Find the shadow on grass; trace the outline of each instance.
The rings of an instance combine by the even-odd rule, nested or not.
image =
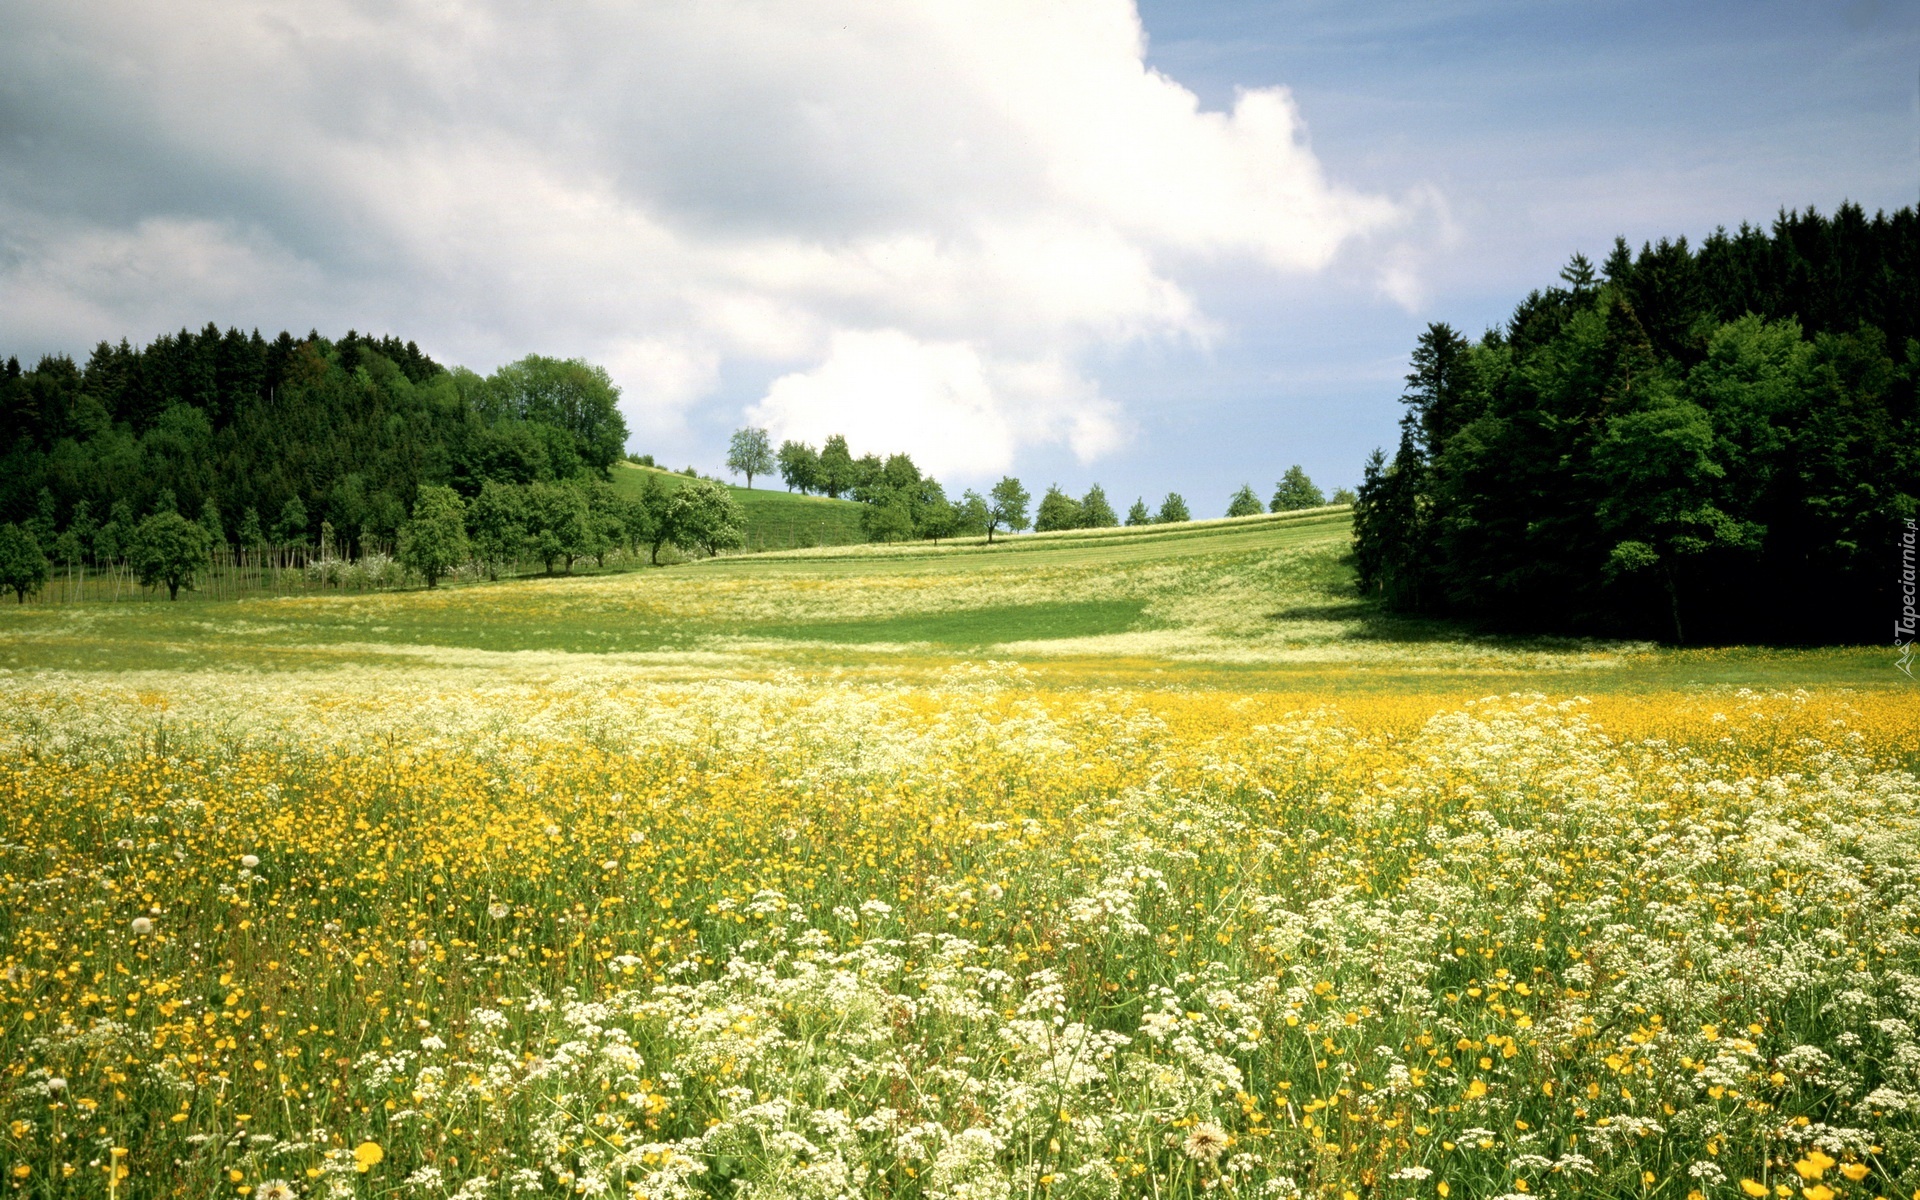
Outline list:
[[[1337,622],[1354,626],[1344,635],[1347,640],[1374,643],[1431,644],[1445,642],[1518,652],[1570,652],[1620,646],[1618,640],[1557,635],[1512,633],[1492,630],[1470,621],[1393,612],[1380,603],[1356,596],[1317,603],[1292,605],[1267,614],[1267,620],[1278,623],[1292,621]]]

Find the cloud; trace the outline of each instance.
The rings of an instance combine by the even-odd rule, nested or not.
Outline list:
[[[1064,440],[1084,462],[1118,445],[1123,430],[1117,413],[1096,387],[1059,361],[1003,362],[984,357],[974,346],[959,342],[925,342],[898,330],[841,332],[833,336],[825,361],[815,368],[778,377],[748,416],[779,440],[790,438],[820,442],[830,434],[850,432],[856,454],[910,449],[919,464],[938,476],[956,472],[970,476],[1009,470],[1020,445]]]
[[[1379,244],[1382,286],[1407,303],[1419,282],[1390,247],[1409,206],[1328,181],[1285,89],[1243,90],[1229,112],[1202,111],[1193,93],[1144,65],[1144,34],[1130,0],[1023,0],[660,4],[314,0],[149,6],[110,0],[1,4],[0,113],[20,135],[0,147],[0,327],[70,345],[200,322],[389,329],[479,368],[535,350],[603,360],[623,386],[635,431],[673,431],[729,378],[772,379],[753,412],[780,431],[813,438],[832,430],[967,476],[1005,469],[1024,447],[1054,441],[1089,459],[1118,446],[1128,422],[1078,366],[1094,351],[1151,338],[1204,341],[1218,333],[1181,277],[1192,264],[1230,261],[1278,272],[1324,271],[1352,247]]]

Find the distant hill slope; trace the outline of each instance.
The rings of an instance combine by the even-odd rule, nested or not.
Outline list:
[[[836,546],[865,542],[860,523],[861,505],[851,501],[799,495],[768,487],[746,488],[723,483],[746,515],[745,549],[750,552]],[[616,487],[627,497],[638,497],[648,475],[657,476],[669,489],[684,486],[690,479],[684,474],[622,462],[615,465],[611,476]]]

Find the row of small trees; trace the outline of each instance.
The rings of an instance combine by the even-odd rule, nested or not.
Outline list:
[[[606,482],[588,479],[520,484],[488,482],[471,502],[447,486],[424,486],[398,534],[397,560],[432,586],[456,570],[470,568],[493,579],[522,561],[539,561],[550,574],[590,557],[603,566],[609,553],[646,554],[654,563],[667,545],[686,553],[712,555],[742,545],[744,518],[724,487],[697,479],[672,490],[650,475],[638,498],[627,499]],[[229,546],[213,512],[196,521],[183,517],[164,496],[162,507],[135,523],[117,517],[101,526],[90,526],[83,507],[67,530],[52,536],[32,523],[0,525],[0,587],[14,591],[20,603],[47,583],[52,564],[43,542],[55,550],[52,558],[68,565],[126,565],[143,587],[166,586],[170,600],[193,588],[212,563],[215,549]],[[286,512],[274,526],[275,543],[268,543],[251,509],[242,522],[240,548],[264,552],[272,545],[289,565],[305,558],[305,512]]]
[[[1052,485],[1029,520],[1031,497],[1018,480],[1006,476],[985,495],[969,490],[951,502],[938,482],[922,473],[907,454],[853,456],[844,435],[830,435],[819,450],[804,441],[786,440],[775,452],[766,429],[749,427],[735,431],[730,440],[727,467],[748,480],[777,470],[788,490],[837,498],[844,496],[867,504],[862,527],[872,541],[985,535],[990,542],[997,531],[1050,530],[1111,527],[1122,523],[1099,484],[1077,499]],[[1291,466],[1277,485],[1267,510],[1276,512],[1321,506],[1330,502],[1299,465]],[[1142,496],[1129,509],[1125,523],[1131,526],[1192,520],[1187,503],[1178,493],[1168,493],[1157,510],[1149,510]],[[1247,484],[1231,498],[1226,515],[1234,518],[1264,511],[1256,492]],[[1339,488],[1332,503],[1351,503],[1352,493]]]
[[[122,557],[144,587],[165,586],[173,599],[183,586],[190,586],[198,571],[208,560],[213,541],[203,525],[186,519],[174,510],[156,511],[132,526],[117,543]],[[52,565],[31,528],[17,523],[0,524],[0,588],[14,591],[19,603],[45,585]],[[80,553],[62,546],[69,561],[77,560]]]
[[[410,519],[400,528],[398,558],[433,586],[453,570],[471,562],[492,579],[512,564],[530,559],[540,561],[548,574],[554,574],[557,563],[569,574],[576,562],[590,557],[603,567],[609,552],[644,553],[657,565],[661,549],[670,545],[683,552],[713,555],[743,544],[744,516],[723,486],[697,479],[669,490],[656,475],[649,475],[637,499],[622,497],[611,485],[598,481],[537,482],[523,485],[488,483],[470,504],[450,487],[423,487]]]

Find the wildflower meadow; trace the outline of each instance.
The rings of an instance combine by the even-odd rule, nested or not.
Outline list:
[[[1303,592],[1249,613],[1228,602],[1283,576],[1320,588],[1311,560],[1235,545],[1176,570],[1163,559],[980,559],[922,590],[899,554],[808,573],[807,561],[582,582],[587,627],[700,596],[723,616],[685,624],[656,651],[484,651],[456,635],[319,640],[330,618],[408,631],[538,610],[530,591],[251,602],[15,620],[0,694],[0,1167],[8,1194],[39,1197],[927,1197],[1631,1197],[1823,1199],[1920,1196],[1920,802],[1914,697],[1894,686],[1747,686],[1724,677],[1791,673],[1761,656],[1678,659],[1635,647],[1400,642]],[[1011,612],[1047,602],[1106,605],[975,648],[908,641],[917,603]],[[206,635],[167,668],[150,621],[191,621]],[[885,625],[850,649],[817,634],[834,621]],[[123,645],[133,666],[96,665]]]

